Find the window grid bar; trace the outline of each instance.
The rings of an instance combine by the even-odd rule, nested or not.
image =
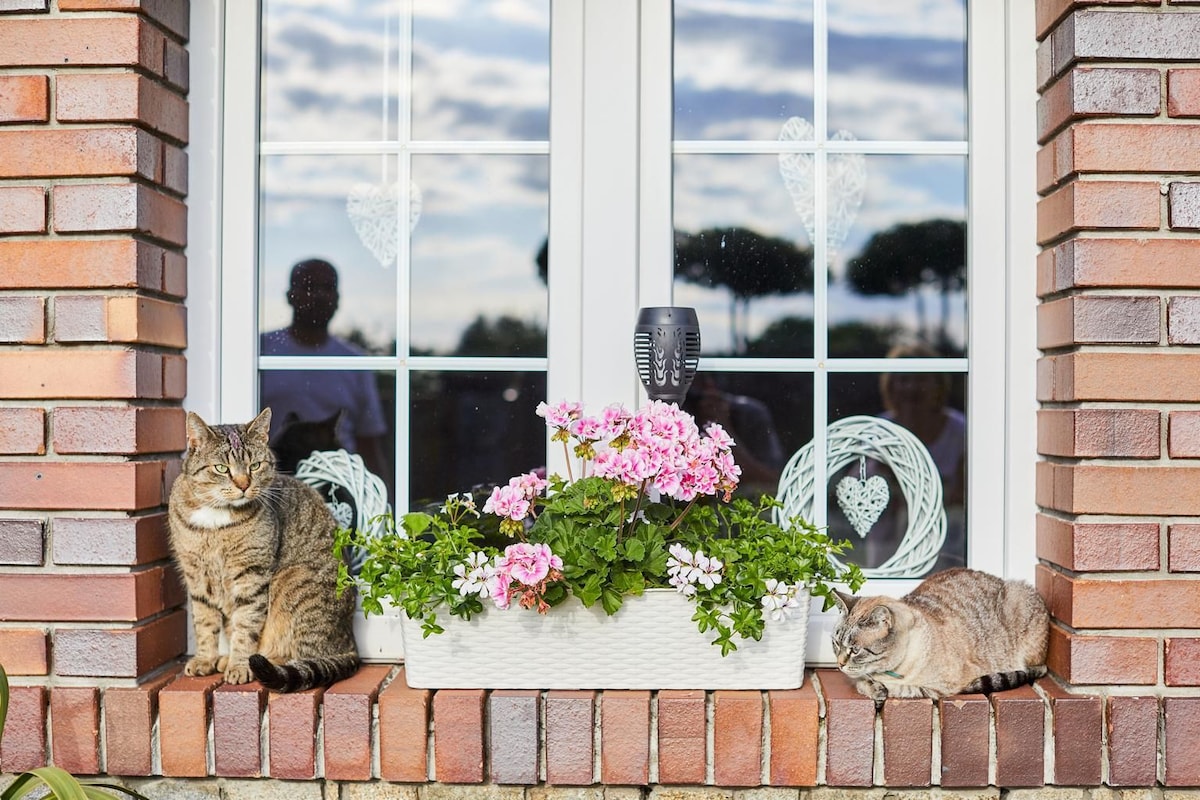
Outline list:
[[[397,509],[408,509],[410,502],[409,479],[411,462],[408,435],[400,436],[401,431],[410,431],[411,387],[405,360],[411,346],[410,314],[411,254],[411,169],[412,101],[413,0],[404,0],[398,11],[397,49],[398,53],[397,135],[401,142],[409,144],[397,153],[397,182],[398,186],[397,229],[400,246],[397,251],[396,314],[396,352],[400,355],[393,368],[396,400],[393,415],[395,442],[393,462],[393,482]]]
[[[332,155],[419,154],[495,154],[499,155],[514,154],[544,155],[549,153],[549,142],[544,140],[516,141],[418,141],[404,140],[402,133],[400,139],[389,141],[318,141],[262,142],[259,147],[261,155]],[[407,106],[407,98],[402,98],[401,106]],[[402,116],[409,117],[411,112],[407,112]]]
[[[813,0],[814,150],[814,237],[813,246],[814,304],[814,353],[816,364],[813,373],[813,452],[821,456],[814,458],[814,486],[825,486],[828,482],[827,460],[828,376],[828,317],[827,188],[828,108],[828,15],[827,0]],[[828,519],[827,497],[824,491],[814,491],[813,513],[817,526],[826,526]]]
[[[766,154],[800,152],[857,153],[875,155],[967,155],[968,145],[967,141],[893,141],[889,140],[795,141],[682,140],[674,142],[674,152],[682,154]]]

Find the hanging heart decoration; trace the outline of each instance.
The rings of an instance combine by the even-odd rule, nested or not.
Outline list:
[[[826,160],[827,194],[827,219],[826,244],[830,260],[844,242],[856,217],[864,195],[867,176],[865,158],[862,153],[829,153]],[[816,241],[815,184],[815,155],[810,152],[780,152],[779,166],[782,179],[811,242]],[[784,124],[779,135],[780,142],[815,142],[815,132],[811,123],[799,117],[791,117]],[[831,142],[855,141],[856,137],[848,131],[839,130],[830,138]]]
[[[397,220],[399,211],[399,188],[396,183],[384,184],[359,183],[353,186],[347,198],[346,210],[356,234],[362,243],[383,267],[389,267],[397,258],[399,243]],[[416,184],[410,181],[409,188],[409,231],[414,230],[420,217],[422,206],[422,195]]]
[[[861,538],[865,538],[886,507],[889,499],[889,490],[886,480],[879,474],[863,480],[850,476],[842,478],[836,485],[836,498],[839,506],[854,529]]]

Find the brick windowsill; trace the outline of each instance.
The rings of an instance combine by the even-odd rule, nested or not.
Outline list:
[[[703,785],[725,787],[920,787],[1155,786],[1200,785],[1194,735],[1200,715],[1200,698],[1073,696],[1052,680],[991,696],[965,695],[942,701],[889,699],[880,713],[835,670],[809,672],[801,689],[782,691],[610,691],[424,690],[407,687],[402,666],[368,665],[352,678],[330,688],[289,695],[271,694],[257,684],[226,686],[217,678],[187,678],[174,672],[138,688],[15,686],[0,759],[0,771],[17,772],[50,761],[77,773],[137,776],[311,779],[421,783],[583,786]]]

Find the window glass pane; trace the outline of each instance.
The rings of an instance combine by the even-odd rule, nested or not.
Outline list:
[[[837,254],[829,291],[829,353],[836,357],[883,357],[896,342],[918,339],[937,345],[946,357],[965,355],[967,295],[966,157],[956,156],[873,156],[865,156],[866,191],[855,225],[851,226],[842,252]]]
[[[934,570],[965,565],[965,495],[967,460],[965,374],[898,371],[889,373],[834,374],[829,377],[829,407],[831,421],[861,414],[884,418],[911,432],[932,458],[942,496],[942,504],[922,503],[917,487],[934,485],[928,473],[920,472],[920,461],[898,455],[905,452],[897,446],[887,457],[851,459],[828,478],[829,527],[834,538],[847,538],[856,546],[848,559],[865,567],[878,567],[893,559],[916,558],[921,552],[937,553]],[[888,482],[888,500],[878,519],[865,528],[865,537],[858,534],[837,499],[837,485],[843,478],[868,479],[878,474]],[[946,537],[940,551],[924,550],[917,542],[920,533],[936,527],[938,509],[945,509]],[[921,344],[898,347],[890,354],[899,359],[911,357],[938,357],[938,352]],[[838,452],[836,436],[831,434],[831,451]],[[909,549],[914,555],[903,555]]]
[[[412,175],[423,194],[421,221],[413,233],[411,316],[412,351],[419,354],[490,356],[540,356],[546,353],[545,335],[548,299],[545,269],[539,266],[539,255],[547,239],[548,211],[547,157],[527,155],[425,155],[413,157]]]
[[[412,134],[416,140],[545,140],[549,138],[549,0],[507,0],[501,3],[436,0],[417,0],[414,4],[412,76],[413,86]]]
[[[675,101],[674,136],[681,140],[776,140],[784,120],[794,116],[813,119],[813,38],[811,1],[783,2],[772,0],[732,3],[715,3],[710,0],[676,0],[674,38]]]
[[[411,507],[443,502],[448,493],[480,490],[490,492],[492,486],[506,484],[511,477],[532,470],[546,468],[546,426],[535,412],[537,404],[545,400],[545,374],[540,372],[476,372],[414,371],[411,377],[411,416],[410,461],[416,467],[409,472]]]
[[[264,141],[379,140],[396,136],[398,74],[396,5],[376,0],[344,0],[334,3],[315,3],[302,0],[264,0],[262,29],[263,47],[261,82],[261,136]]]
[[[829,30],[828,42],[829,64],[829,131],[846,130],[860,140],[962,140],[966,138],[966,0],[828,0]]]
[[[738,495],[776,494],[782,468],[791,455],[811,439],[813,410],[813,379],[812,374],[699,371],[682,407],[695,416],[701,427],[715,421],[728,431],[735,441],[734,456],[742,471]]]
[[[260,331],[275,331],[292,325],[297,309],[312,317],[306,323],[315,328],[323,318],[329,332],[371,354],[395,353],[396,251],[402,241],[398,235],[396,191],[392,156],[289,156],[263,158],[260,225]],[[293,285],[295,265],[315,258],[333,266],[332,287],[328,274],[296,276],[300,283]],[[342,354],[313,351],[279,352],[283,344],[274,338],[275,347],[263,349],[263,355]]]
[[[306,457],[314,450],[344,449],[360,455],[368,469],[382,478],[389,487],[389,495],[394,499],[392,477],[395,460],[393,421],[395,417],[395,376],[391,373],[344,369],[260,370],[260,407],[270,407],[272,411],[270,442],[284,472],[293,472],[297,461]]]
[[[697,308],[703,324],[702,341],[706,355],[812,356],[812,250],[781,175],[777,155],[688,155],[675,156],[675,303]]]

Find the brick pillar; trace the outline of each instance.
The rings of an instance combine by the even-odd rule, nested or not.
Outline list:
[[[1194,659],[1200,635],[1200,594],[1191,574],[1200,570],[1200,525],[1200,436],[1200,349],[1200,299],[1190,295],[1200,289],[1200,133],[1200,70],[1185,65],[1200,52],[1200,6],[1154,0],[1112,3],[1039,0],[1037,8],[1039,51],[1038,166],[1039,311],[1038,434],[1037,496],[1040,512],[1037,524],[1038,584],[1053,613],[1049,665],[1058,676],[1077,686],[1143,687],[1146,695],[1167,694],[1175,687],[1200,685]]]
[[[56,684],[59,676],[100,685],[129,684],[163,667],[187,649],[183,593],[168,560],[164,504],[185,443],[181,402],[185,392],[186,190],[188,1],[184,0],[10,0],[0,5],[0,659],[17,683]]]

